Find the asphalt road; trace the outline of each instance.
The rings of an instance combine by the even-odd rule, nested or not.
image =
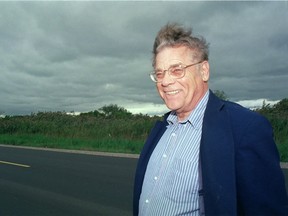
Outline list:
[[[0,216],[43,216],[47,215],[60,216],[87,216],[91,215],[96,216],[110,216],[132,215],[132,200],[133,182],[137,159],[135,158],[108,156],[92,155],[83,154],[36,150],[6,147],[0,145]],[[288,190],[288,169],[283,169],[286,180],[286,187]]]
[[[33,215],[41,216],[45,215],[62,216],[75,216],[79,215],[83,216],[87,216],[91,215],[98,216],[132,215],[132,200],[133,182],[137,159],[131,158],[112,157],[82,154],[76,154],[16,148],[5,147],[1,146],[0,149],[0,216],[29,216]]]

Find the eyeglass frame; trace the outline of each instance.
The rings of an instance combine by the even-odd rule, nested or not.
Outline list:
[[[184,67],[180,69],[184,70],[183,71],[183,75],[180,77],[171,77],[171,70],[174,66],[175,68],[177,64],[171,65],[168,69],[164,70],[162,71],[164,72],[160,72],[164,74],[163,79],[161,81],[157,81],[155,77],[156,76],[156,72],[154,71],[149,74],[150,77],[153,82],[157,83],[161,83],[163,80],[165,76],[165,73],[168,72],[168,75],[173,79],[180,79],[184,77],[186,73],[184,72],[186,72],[186,68],[194,66],[203,62],[205,61],[199,61],[199,62],[188,65],[183,64],[180,62],[179,61],[178,66],[181,65]]]

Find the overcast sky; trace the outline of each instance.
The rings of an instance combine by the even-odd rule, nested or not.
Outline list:
[[[33,2],[0,2],[0,114],[13,115],[36,113],[40,111],[67,111],[84,112],[96,110],[106,105],[116,104],[134,113],[152,114],[163,113],[167,111],[148,75],[151,70],[152,46],[156,35],[160,28],[169,22],[178,22],[192,28],[195,35],[203,35],[210,44],[210,89],[224,91],[231,101],[238,102],[246,106],[261,105],[264,99],[268,102],[278,101],[288,97],[288,1],[268,2],[179,2],[154,1],[146,2],[110,2],[80,2],[35,1]]]

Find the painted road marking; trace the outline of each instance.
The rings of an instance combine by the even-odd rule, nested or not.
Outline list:
[[[11,165],[23,167],[27,168],[31,167],[28,165],[20,164],[6,161],[0,161],[0,163]]]

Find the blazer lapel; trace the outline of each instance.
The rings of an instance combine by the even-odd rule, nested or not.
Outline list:
[[[202,175],[202,180],[204,195],[204,203],[205,215],[237,215],[236,202],[236,189],[235,166],[234,149],[233,136],[229,117],[224,102],[220,100],[210,91],[210,95],[203,121],[202,136],[200,148],[200,152]]]
[[[134,215],[138,215],[138,204],[140,197],[143,182],[146,170],[150,157],[158,142],[162,136],[165,131],[168,124],[166,120],[166,119],[169,114],[170,113],[166,114],[163,121],[157,121],[155,125],[146,141],[146,142],[141,152],[140,158],[139,158],[137,167],[136,172],[134,185],[133,214]]]
[[[142,166],[145,167],[145,173],[146,171],[146,167],[148,163],[150,157],[158,142],[162,136],[166,129],[167,124],[166,121],[157,121],[155,125],[151,132],[150,136],[147,139],[143,149],[142,150],[139,160],[140,161],[141,161]]]

